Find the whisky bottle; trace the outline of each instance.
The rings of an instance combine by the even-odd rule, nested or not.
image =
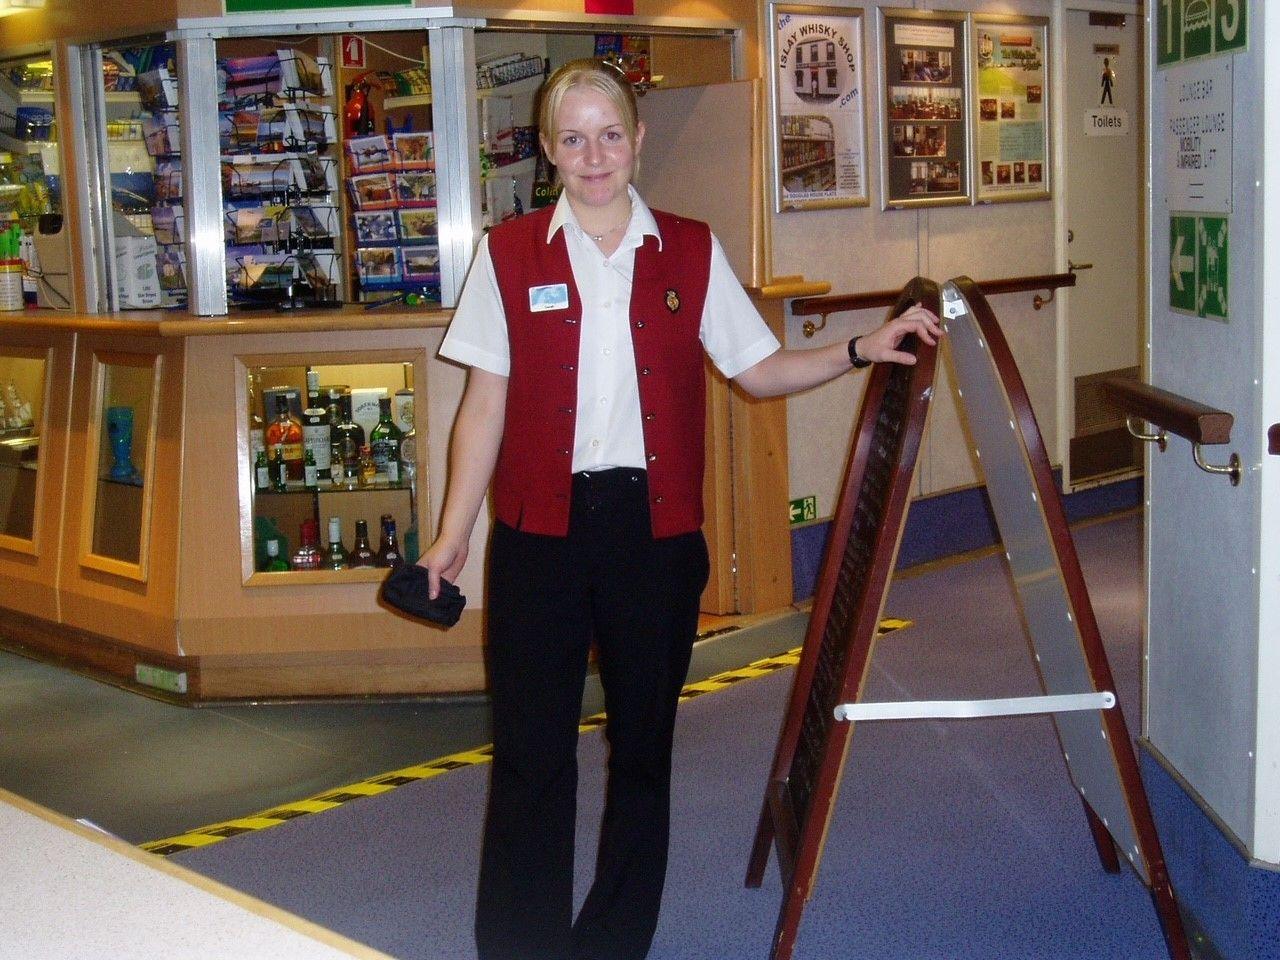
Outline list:
[[[270,489],[272,485],[271,472],[265,449],[259,449],[256,454],[255,467],[255,489],[260,492]]]
[[[377,478],[377,471],[371,447],[367,444],[360,446],[358,464],[358,477],[360,486],[372,486]]]
[[[300,533],[301,545],[291,558],[292,568],[296,570],[317,570],[322,568],[323,562],[323,557],[318,544],[318,532],[316,520],[310,518],[302,522]]]
[[[321,407],[321,402],[319,379],[319,372],[308,366],[305,373],[306,386],[307,408]]]
[[[394,568],[401,566],[404,561],[397,539],[396,530],[396,523],[393,517],[388,514],[382,516],[382,537],[376,566]]]
[[[304,487],[308,490],[314,490],[318,489],[318,470],[315,457],[311,448],[307,447],[304,452]]]
[[[337,570],[346,568],[348,564],[348,555],[342,543],[341,530],[341,519],[335,516],[328,519],[328,543],[325,555],[325,566],[330,569]]]
[[[365,445],[365,435],[363,427],[352,420],[352,400],[349,395],[339,397],[339,412],[336,426],[331,424],[331,438],[336,438],[342,445],[343,466],[344,476],[347,480],[356,480],[359,476],[360,470],[359,459],[361,447]]]
[[[377,479],[391,483],[398,483],[400,479],[399,470],[402,433],[392,419],[390,398],[383,397],[378,399],[379,407],[379,420],[370,433],[370,441]]]
[[[355,543],[349,557],[349,564],[350,568],[373,567],[377,566],[377,556],[371,548],[368,537],[367,523],[364,519],[356,521]]]
[[[276,397],[276,417],[266,429],[265,441],[268,448],[281,447],[289,480],[299,481],[303,479],[303,434],[301,424],[290,412],[287,397],[279,394]]]
[[[273,538],[266,542],[267,561],[263,569],[269,572],[273,572],[288,571],[290,568],[288,562],[279,556],[280,546],[279,541]]]
[[[322,406],[309,407],[303,411],[302,423],[304,450],[314,457],[318,479],[326,479],[330,478],[331,452],[331,440],[330,415],[328,409]]]
[[[275,445],[272,450],[272,460],[269,468],[271,485],[273,491],[281,493],[286,492],[287,468],[282,445]]]

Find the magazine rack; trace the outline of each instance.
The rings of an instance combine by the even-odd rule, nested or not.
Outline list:
[[[1189,960],[1190,954],[1124,719],[1115,699],[1113,680],[1048,459],[1022,380],[993,312],[977,286],[965,277],[948,282],[940,295],[935,284],[917,278],[903,290],[894,314],[916,299],[943,317],[963,416],[973,437],[1040,673],[1044,696],[1000,700],[860,703],[876,632],[904,523],[916,458],[928,413],[937,352],[918,344],[915,367],[878,366],[871,375],[857,423],[853,451],[828,541],[805,643],[774,759],[746,878],[747,886],[759,887],[773,845],[777,851],[784,892],[770,957],[783,960],[792,957],[803,907],[811,892],[855,720],[967,717],[1047,713],[1053,717],[1073,785],[1079,793],[1104,870],[1119,871],[1118,848],[1149,886],[1172,960]]]

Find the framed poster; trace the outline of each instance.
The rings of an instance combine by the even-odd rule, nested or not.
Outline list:
[[[973,51],[975,75],[973,112],[975,117],[974,160],[976,169],[975,190],[977,202],[1023,201],[1049,198],[1051,157],[1049,112],[1048,19],[976,14],[973,19]]]
[[[970,187],[966,98],[968,65],[967,15],[963,13],[881,9],[881,98],[883,122],[881,157],[884,208],[970,203]]]
[[[771,22],[770,43],[776,212],[869,204],[866,169],[866,116],[864,92],[864,18],[862,9],[795,5],[770,3]]]

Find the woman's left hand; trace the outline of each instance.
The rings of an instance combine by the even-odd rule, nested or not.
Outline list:
[[[914,334],[929,345],[935,345],[943,333],[939,318],[933,313],[919,304],[915,304],[897,317],[888,321],[875,331],[859,337],[855,348],[861,358],[874,362],[892,362],[913,366],[916,361],[915,356],[897,349],[903,338],[909,334]]]

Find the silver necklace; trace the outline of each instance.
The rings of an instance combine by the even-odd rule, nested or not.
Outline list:
[[[589,238],[598,243],[603,241],[605,237],[626,226],[631,218],[629,213],[627,218],[600,234],[594,234],[588,233]]]

